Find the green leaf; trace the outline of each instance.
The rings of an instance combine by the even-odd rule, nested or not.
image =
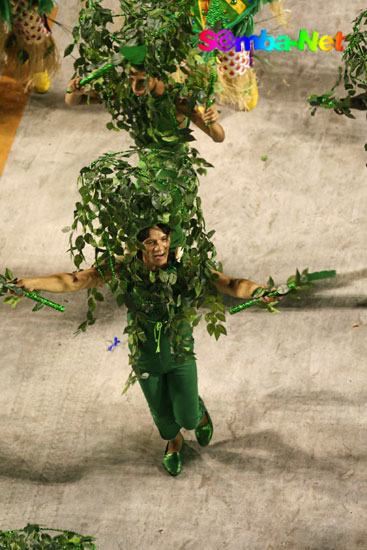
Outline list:
[[[31,311],[36,312],[43,308],[44,304],[40,302],[38,302]]]
[[[159,271],[159,277],[160,279],[163,283],[167,283],[169,279],[169,275],[166,271],[160,270]]]
[[[252,292],[251,296],[255,298],[257,298],[261,297],[266,293],[266,289],[262,287],[258,287]]]
[[[192,326],[195,327],[198,325],[202,317],[202,315],[200,315],[196,317],[192,323]]]
[[[225,327],[222,325],[218,324],[215,328],[214,334],[217,341],[219,338],[221,333],[222,334],[227,334]]]
[[[287,286],[289,285],[279,285],[276,290],[280,295],[284,295],[290,292],[291,289]]]
[[[70,44],[66,47],[66,48],[64,52],[64,57],[65,57],[71,54],[74,48],[74,43]]]
[[[270,276],[267,283],[267,286],[269,290],[273,288],[275,286],[274,281],[271,276]]]
[[[65,226],[61,231],[64,233],[66,233],[72,230],[71,227],[67,226]]]
[[[13,274],[7,267],[5,270],[5,277],[7,280],[15,278],[13,276]]]
[[[84,321],[84,322],[80,324],[76,332],[77,334],[80,331],[85,332],[87,327],[87,321]]]
[[[197,284],[196,284],[194,288],[195,288],[195,292],[197,297],[199,297],[201,293],[203,288],[201,284],[199,283]]]
[[[101,302],[104,301],[104,297],[101,293],[97,292],[94,295],[94,299]]]
[[[265,162],[266,161],[268,160],[268,156],[267,155],[263,155],[262,157],[261,155],[261,161]]]
[[[215,328],[215,325],[212,323],[211,323],[207,325],[207,330],[210,336],[212,336],[214,332]]]
[[[169,274],[169,283],[170,285],[174,285],[176,283],[177,279],[177,273],[175,272]]]
[[[75,264],[78,269],[79,267],[83,261],[83,256],[80,254],[79,254],[74,257],[74,264]]]
[[[88,306],[91,311],[95,311],[96,307],[96,305],[94,300],[92,297],[88,299]]]
[[[217,319],[223,322],[227,321],[226,320],[226,318],[224,314],[222,313],[217,313],[216,315]]]
[[[78,236],[75,243],[76,247],[80,250],[84,248],[85,246],[85,242],[83,237],[82,236]]]

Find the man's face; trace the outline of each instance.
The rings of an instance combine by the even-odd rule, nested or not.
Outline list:
[[[149,237],[143,241],[146,250],[142,250],[142,258],[144,263],[148,266],[150,270],[156,271],[168,262],[168,258],[170,242],[170,236],[165,234],[158,226],[152,226],[149,231]]]
[[[133,93],[137,96],[145,96],[147,93],[145,87],[146,73],[138,70],[132,67],[131,67],[129,75],[129,79],[131,84]],[[149,77],[148,84],[148,88],[150,92],[153,90],[156,84],[156,79]]]

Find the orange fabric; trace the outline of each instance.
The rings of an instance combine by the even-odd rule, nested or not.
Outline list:
[[[10,151],[21,119],[29,96],[30,92],[24,93],[24,89],[23,85],[12,78],[6,68],[5,69],[0,79],[0,167],[0,177],[3,172],[8,155]],[[51,19],[55,19],[58,9],[56,6],[50,16]],[[52,21],[49,21],[50,29],[52,26]]]

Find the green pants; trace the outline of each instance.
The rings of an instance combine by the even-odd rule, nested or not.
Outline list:
[[[155,323],[150,323],[146,330],[147,342],[141,344],[141,356],[139,363],[140,372],[149,374],[148,378],[138,380],[144,394],[154,421],[162,438],[166,440],[174,439],[182,427],[191,430],[196,428],[202,420],[205,411],[201,409],[199,405],[196,361],[191,359],[179,365],[176,357],[171,354],[169,338],[162,330],[160,337],[159,351],[157,353],[157,344],[154,335]],[[192,331],[189,324],[183,323],[183,329]],[[193,337],[190,348],[193,352]]]
[[[149,378],[138,380],[148,403],[151,414],[162,438],[166,440],[174,439],[182,427],[188,430],[195,429],[199,424],[203,416],[204,411],[200,411],[199,405],[196,362],[192,360],[175,367],[167,373],[155,374],[150,373]]]

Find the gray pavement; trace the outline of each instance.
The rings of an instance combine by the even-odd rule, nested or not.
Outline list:
[[[193,432],[184,432],[187,445],[182,474],[174,480],[160,466],[164,447],[138,386],[121,395],[128,373],[126,337],[122,335],[126,316],[106,290],[96,325],[75,338],[72,334],[86,314],[86,292],[46,296],[67,306],[65,314],[46,308],[34,315],[31,302],[24,300],[14,309],[1,306],[0,411],[0,530],[20,528],[31,522],[93,535],[100,550],[140,549],[259,550],[367,550],[367,439],[366,390],[367,322],[366,192],[365,115],[357,112],[355,121],[324,111],[311,118],[306,100],[310,93],[324,93],[334,82],[341,54],[318,52],[267,53],[267,58],[278,66],[277,72],[259,68],[260,92],[259,104],[251,113],[239,113],[223,106],[221,118],[227,139],[218,145],[196,129],[197,149],[215,166],[199,183],[207,229],[216,229],[215,243],[226,274],[266,282],[270,274],[280,284],[297,269],[337,269],[337,278],[319,283],[300,303],[284,298],[279,314],[269,315],[255,308],[227,318],[228,336],[214,342],[201,322],[194,333],[201,392],[216,427],[211,445],[203,450],[197,445]],[[99,106],[67,108],[63,95],[73,68],[68,57],[46,96],[31,94],[3,174],[0,190],[0,272],[9,266],[16,276],[34,276],[73,270],[68,253],[68,237],[60,229],[70,224],[77,197],[76,180],[80,169],[104,152],[122,150],[132,143],[127,133],[110,132],[104,127],[110,116]],[[297,38],[299,29],[317,30],[324,34],[351,31],[351,21],[364,6],[362,0],[326,3],[287,0],[285,5],[293,10],[292,37]],[[72,27],[78,17],[74,1],[63,0],[57,19]],[[61,28],[54,29],[61,52],[71,39]],[[106,351],[116,335],[122,341],[113,352]],[[223,300],[228,308],[240,302],[227,297]],[[276,23],[263,23],[270,32]]]

